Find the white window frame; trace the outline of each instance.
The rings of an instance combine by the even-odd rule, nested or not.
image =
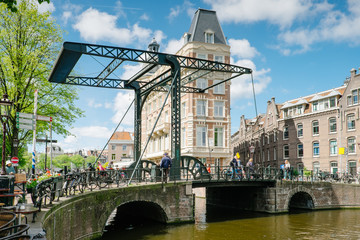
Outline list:
[[[214,146],[217,147],[223,147],[224,145],[224,128],[222,127],[214,127]],[[216,139],[215,135],[217,135],[218,139]]]
[[[224,117],[225,109],[225,105],[224,101],[214,101],[214,117]]]
[[[207,116],[207,100],[203,99],[197,99],[196,102],[196,112],[197,116]]]
[[[206,147],[207,145],[207,127],[205,126],[197,126],[196,129],[196,146],[201,147]]]
[[[336,156],[338,152],[337,144],[337,140],[335,139],[331,139],[329,140],[330,156]]]
[[[298,138],[302,138],[303,136],[303,125],[304,124],[301,123],[297,124],[297,136]]]
[[[283,158],[285,159],[289,159],[290,152],[289,149],[289,145],[287,144],[283,146]],[[286,153],[287,151],[287,155],[286,157]]]
[[[347,140],[348,154],[355,154],[356,152],[356,138],[352,136],[353,137],[348,137]]]
[[[320,155],[320,145],[318,141],[314,141],[312,144],[313,153],[313,157],[319,157]],[[314,145],[317,144],[317,146]],[[314,150],[317,149],[317,151]]]
[[[283,140],[285,140],[289,139],[289,128],[286,124],[283,129],[284,129],[283,132]]]
[[[319,128],[319,121],[317,120],[313,120],[311,125],[312,127],[312,132],[313,136],[318,136],[319,134],[320,129]],[[317,125],[314,124],[317,123]],[[317,129],[317,131],[314,130]]]
[[[225,94],[225,83],[223,83],[218,85],[217,85],[213,87],[213,93],[216,94]],[[213,84],[216,84],[222,81],[223,80],[215,80],[214,79]]]
[[[297,145],[297,157],[299,158],[303,158],[304,154],[304,145],[301,143]],[[302,152],[300,155],[300,145],[301,147]]]
[[[347,126],[347,130],[350,131],[355,130],[355,114],[353,113],[351,113],[346,116]]]
[[[214,44],[214,39],[215,35],[214,37],[214,32],[205,32],[204,36],[205,38],[205,43],[209,43]]]
[[[330,118],[329,119],[329,133],[336,133],[337,131],[337,122],[336,117],[332,117]],[[333,131],[332,126],[335,126],[335,128]],[[332,121],[335,120],[335,122]]]

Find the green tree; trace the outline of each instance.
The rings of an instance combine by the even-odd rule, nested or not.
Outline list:
[[[7,8],[13,12],[17,12],[17,5],[16,7],[17,1],[15,0],[0,0],[0,3],[3,3],[7,5]],[[50,3],[50,0],[38,0],[39,4],[40,4],[44,2]]]
[[[19,138],[19,148],[22,149],[27,144],[31,142],[33,131],[25,130],[17,130],[15,112],[34,113],[34,92],[38,88],[38,100],[37,115],[53,116],[52,129],[55,133],[65,136],[70,134],[66,127],[71,125],[74,119],[83,116],[83,111],[75,106],[75,100],[79,97],[76,88],[68,85],[53,84],[47,81],[50,72],[61,47],[63,30],[55,23],[55,19],[51,17],[49,12],[39,14],[37,6],[32,0],[23,0],[17,5],[18,11],[12,12],[7,8],[5,4],[0,4],[0,96],[7,94],[14,103],[13,107],[7,128],[7,155],[14,155],[13,140]],[[44,137],[49,130],[49,122],[37,121],[37,137]],[[18,157],[23,161],[22,155]]]
[[[70,158],[70,159],[72,163],[77,167],[75,168],[84,168],[85,166],[85,159],[81,156],[79,155],[75,155]]]
[[[59,168],[63,168],[65,166],[70,167],[71,163],[71,160],[69,156],[65,155],[60,155],[53,158],[53,166]]]

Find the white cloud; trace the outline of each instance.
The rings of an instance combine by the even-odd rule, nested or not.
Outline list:
[[[70,11],[64,11],[62,15],[62,19],[65,25],[66,23],[67,25],[68,20],[72,17],[72,12]]]
[[[134,93],[129,91],[125,91],[123,92],[119,92],[116,96],[114,100],[114,110],[115,114],[112,118],[113,123],[119,124],[120,120],[124,117],[126,111],[130,105],[134,98]],[[121,126],[123,128],[125,124],[128,127],[133,127],[134,125],[134,105],[132,105],[132,106],[127,114],[124,119]]]
[[[235,61],[234,65],[250,68],[253,70],[254,86],[256,95],[261,94],[267,87],[271,83],[271,78],[268,74],[270,71],[270,69],[265,69],[257,70],[255,64],[250,60],[240,60],[236,62]],[[253,90],[251,78],[251,75],[242,75],[232,80],[231,91],[231,96],[232,100],[248,98],[253,98]]]
[[[267,21],[273,24],[279,25],[282,28],[291,26],[295,20],[301,20],[305,18],[309,15],[312,15],[316,12],[328,10],[331,6],[326,1],[322,3],[313,3],[312,1],[296,0],[291,1],[287,0],[230,0],[225,1],[221,0],[204,0],[204,2],[211,5],[212,9],[216,9],[218,17],[224,22],[245,23],[249,23],[261,21]]]
[[[247,39],[230,39],[228,40],[230,47],[231,45],[231,53],[235,56],[241,58],[252,58],[259,54],[256,48],[252,47]]]
[[[71,129],[70,131],[76,138],[83,137],[100,138],[104,138],[106,139],[110,137],[112,133],[108,128],[101,126],[89,126],[87,127],[79,127]]]
[[[36,2],[38,5],[38,9],[40,13],[50,12],[54,12],[55,11],[55,7],[53,3],[51,1],[50,3],[44,2],[40,4],[36,1]]]
[[[146,21],[148,21],[150,19],[148,15],[145,13],[139,17],[141,18],[139,19]]]
[[[180,7],[181,6],[176,6],[175,8],[171,8],[170,10],[170,14],[168,16],[169,20],[171,21],[179,15],[181,10]]]
[[[89,99],[88,102],[88,106],[95,108],[99,108],[103,106],[101,103],[96,103],[94,99]]]
[[[120,79],[124,79],[126,80],[130,78],[135,74],[140,71],[143,67],[143,64],[139,63],[138,63],[134,65],[127,64],[122,66],[124,71],[121,76]]]
[[[193,3],[187,0],[185,0],[182,5],[178,5],[172,8],[170,8],[170,12],[168,16],[168,19],[171,21],[175,18],[179,16],[184,10],[191,19],[193,17],[196,10]]]
[[[68,144],[72,144],[77,143],[77,139],[76,136],[70,135],[71,136],[67,136],[64,140],[64,143]]]
[[[117,16],[122,17],[126,17],[126,12],[125,14],[124,8],[121,1],[116,1],[115,6]]]
[[[110,103],[106,102],[104,105],[105,108],[107,109],[111,109],[112,107],[112,103]]]
[[[118,20],[119,16],[111,15],[105,12],[101,12],[94,8],[90,8],[80,14],[77,18],[77,22],[73,26],[74,29],[79,31],[81,36],[84,40],[93,42],[100,41],[107,41],[117,45],[136,44],[145,44],[149,42],[153,33],[152,29],[143,28],[137,23],[133,25],[128,28],[120,28],[116,25]],[[160,30],[154,32],[159,35]]]
[[[183,40],[182,38],[178,40],[174,39],[169,40],[167,46],[165,48],[164,52],[167,53],[174,54],[182,47],[184,43],[183,44]]]
[[[360,45],[360,1],[348,0],[348,13],[341,12],[337,10],[332,10],[330,7],[325,9],[329,11],[320,17],[319,22],[314,26],[309,26],[306,28],[297,28],[294,30],[290,29],[279,34],[278,38],[281,43],[276,48],[280,50],[285,55],[303,53],[311,50],[313,45],[320,42],[330,41],[335,42],[346,42],[355,45]]]

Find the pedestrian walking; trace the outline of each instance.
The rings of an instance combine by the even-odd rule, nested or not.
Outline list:
[[[163,173],[162,174],[163,178],[163,182],[167,183],[167,179],[168,177],[169,171],[172,165],[172,161],[170,157],[169,157],[167,152],[165,152],[160,164],[160,167]]]

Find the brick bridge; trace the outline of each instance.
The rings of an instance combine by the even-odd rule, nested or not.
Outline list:
[[[43,219],[43,226],[47,232],[47,239],[90,239],[101,236],[106,223],[113,211],[117,209],[117,213],[123,216],[141,217],[164,223],[194,222],[194,196],[192,192],[192,188],[206,187],[206,203],[232,208],[273,213],[280,213],[287,212],[292,208],[319,209],[330,209],[346,207],[360,207],[360,185],[352,184],[333,184],[326,182],[305,182],[277,181],[212,182],[195,182],[169,183],[163,186],[159,184],[152,184],[90,192],[72,197],[58,203],[47,212]]]

